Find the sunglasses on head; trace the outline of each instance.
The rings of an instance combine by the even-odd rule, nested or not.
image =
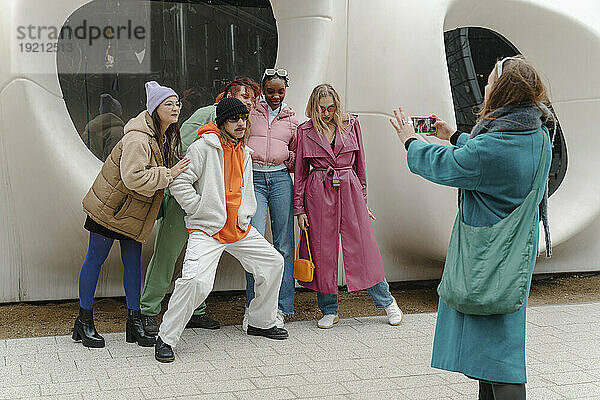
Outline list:
[[[248,120],[249,116],[249,114],[240,114],[227,118],[227,121],[233,123],[237,123],[240,119],[245,122],[246,121]]]
[[[288,76],[288,71],[284,69],[269,69],[271,68],[264,70],[263,78],[271,76],[278,76],[284,78]]]
[[[503,64],[508,60],[518,60],[523,61],[523,59],[514,57],[506,57],[496,63],[497,76],[498,78],[501,76],[503,69]]]

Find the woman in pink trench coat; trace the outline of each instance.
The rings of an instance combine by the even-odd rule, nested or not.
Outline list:
[[[294,215],[298,216],[299,227],[308,229],[312,257],[316,267],[313,281],[298,283],[317,292],[317,300],[324,317],[317,323],[320,328],[331,328],[338,320],[338,261],[340,234],[348,292],[367,289],[377,308],[385,308],[391,325],[398,325],[402,319],[402,314],[389,290],[389,286],[385,279],[383,265],[370,220],[373,216],[367,204],[365,157],[360,126],[356,116],[343,113],[338,94],[330,84],[321,84],[314,89],[308,102],[306,114],[310,119],[298,127],[294,190]],[[301,258],[308,258],[306,243],[301,234]]]

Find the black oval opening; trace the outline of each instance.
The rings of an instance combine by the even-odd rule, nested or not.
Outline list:
[[[465,27],[444,32],[445,48],[456,119],[458,129],[468,133],[476,123],[475,109],[483,103],[484,91],[488,76],[497,60],[520,53],[518,49],[508,40],[498,33],[489,29],[474,27]],[[558,188],[562,182],[566,173],[568,161],[566,145],[562,130],[558,122],[556,133],[553,139],[553,155],[549,178],[549,195],[553,194]]]
[[[75,11],[62,26],[66,33],[59,39],[57,50],[58,76],[64,100],[74,125],[87,146],[103,162],[122,135],[122,125],[145,108],[145,82],[151,80],[173,88],[179,95],[183,104],[179,122],[183,123],[197,108],[214,103],[216,97],[227,83],[238,77],[250,77],[258,82],[265,68],[274,66],[277,53],[277,28],[269,0],[142,0],[94,0]],[[106,36],[115,36],[118,24],[126,27],[128,19],[134,21],[134,28],[120,32],[121,38],[98,37],[90,46],[90,35],[82,39],[82,30],[77,33],[64,29],[79,27],[85,19],[89,33],[92,25],[102,30],[111,25],[115,29]],[[132,40],[130,35],[136,26],[149,27],[150,35],[143,40]],[[149,55],[149,65],[138,61]],[[96,118],[101,118],[100,123],[90,124]]]

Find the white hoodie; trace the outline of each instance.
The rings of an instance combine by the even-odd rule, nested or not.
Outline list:
[[[224,227],[227,218],[224,179],[224,154],[220,139],[216,133],[206,132],[188,148],[186,155],[190,160],[189,168],[176,177],[169,187],[171,193],[186,213],[185,221],[187,229],[199,229],[211,237]],[[255,212],[257,207],[254,191],[251,155],[252,151],[247,145],[243,151],[243,171],[242,198],[237,217],[237,224],[241,230],[246,231]]]

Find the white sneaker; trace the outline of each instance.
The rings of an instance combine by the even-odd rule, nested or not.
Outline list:
[[[276,321],[275,326],[278,328],[284,328],[285,314],[280,310],[278,308],[276,316]]]
[[[325,315],[318,321],[317,326],[322,329],[328,329],[333,327],[333,325],[339,322],[339,318],[337,314],[328,314],[326,315]]]
[[[242,328],[244,332],[247,332],[248,326],[248,307],[245,307],[245,311],[242,324]]]
[[[388,319],[389,324],[393,326],[399,325],[401,322],[403,318],[403,314],[399,307],[398,306],[396,300],[394,299],[393,303],[387,307],[385,309]]]

